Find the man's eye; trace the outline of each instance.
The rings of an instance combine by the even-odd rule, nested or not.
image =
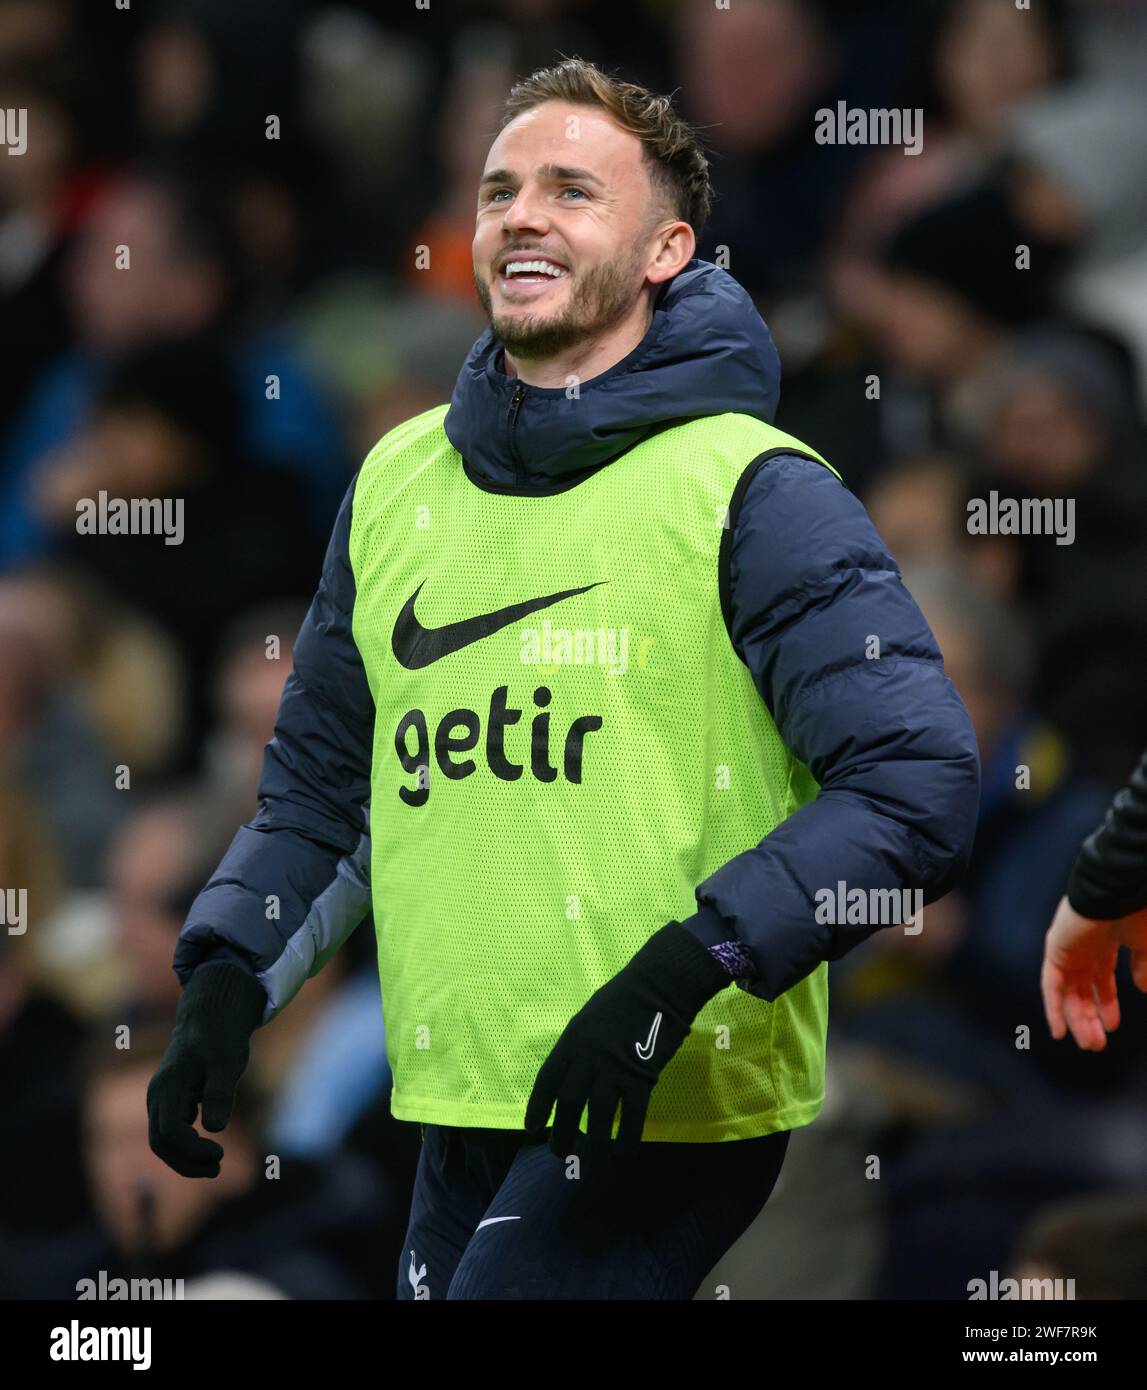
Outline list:
[[[492,202],[497,200],[499,196],[504,193],[510,193],[511,190],[504,188],[495,188],[490,191],[488,195],[488,201]]]
[[[584,189],[573,186],[569,186],[562,189],[563,195],[567,193],[577,193],[583,196],[587,196]]]

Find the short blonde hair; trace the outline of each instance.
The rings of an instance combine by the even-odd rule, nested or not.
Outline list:
[[[640,139],[655,193],[676,217],[689,223],[699,240],[713,201],[709,162],[696,131],[677,114],[669,97],[657,95],[642,86],[620,81],[579,57],[571,57],[515,83],[509,94],[500,128],[544,102],[555,100],[604,109],[619,127]]]

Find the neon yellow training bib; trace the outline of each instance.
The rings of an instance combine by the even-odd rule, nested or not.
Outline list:
[[[570,1017],[665,923],[696,911],[694,887],[814,797],[818,784],[787,748],[725,629],[718,590],[718,554],[734,486],[753,458],[782,446],[819,458],[810,448],[750,416],[728,412],[663,428],[572,487],[546,496],[487,490],[470,479],[443,429],[444,405],[391,430],[369,454],[357,481],[349,547],[357,590],[353,628],[376,706],[371,809],[373,907],[395,1117],[439,1124],[519,1129],[537,1072]],[[731,985],[705,1006],[652,1093],[643,1138],[654,1141],[725,1141],[797,1127],[814,1119],[823,1103],[828,965],[823,964],[771,1004]]]

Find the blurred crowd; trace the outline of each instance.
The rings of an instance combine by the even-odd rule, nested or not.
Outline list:
[[[484,328],[469,272],[477,178],[513,78],[574,52],[665,93],[704,131],[719,197],[699,254],[728,266],[769,322],[785,368],[778,424],[827,456],[865,503],[932,627],[975,724],[984,767],[980,824],[971,872],[913,936],[890,928],[832,967],[828,1102],[819,1121],[795,1135],[775,1198],[710,1280],[740,1297],[967,1297],[969,1280],[1023,1271],[1076,1279],[1076,1297],[1147,1297],[1147,1004],[1121,972],[1122,1026],[1099,1055],[1049,1041],[1037,988],[1043,939],[1076,851],[1147,744],[1147,4],[1130,0],[759,0],[457,0],[423,9],[376,0],[162,0],[121,10],[69,0],[0,0],[0,108],[27,111],[27,150],[0,157],[0,902],[0,1296],[69,1296],[97,1274],[185,1278],[188,1297],[392,1298],[419,1138],[392,1117],[370,920],[278,1020],[258,1032],[218,1181],[180,1179],[149,1152],[144,1098],[179,996],[170,956],[187,908],[239,824],[252,816],[262,754],[334,513],[361,457],[395,423],[449,399],[465,353]],[[923,110],[923,150],[815,142],[815,112],[843,100],[852,107]],[[184,537],[77,535],[76,503],[100,495],[185,500]],[[968,502],[991,495],[1073,500],[1075,537],[969,534]]]

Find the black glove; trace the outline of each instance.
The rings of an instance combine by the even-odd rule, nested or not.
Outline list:
[[[230,1118],[236,1087],[248,1061],[250,1037],[261,1020],[267,1001],[265,990],[254,977],[236,965],[205,963],[195,970],[180,997],[171,1042],[148,1087],[149,1142],[153,1151],[178,1173],[190,1177],[217,1177],[223,1152],[222,1146],[199,1135],[192,1126],[201,1103],[203,1128],[216,1133],[224,1129]]]
[[[588,1138],[592,1149],[632,1154],[640,1141],[650,1094],[663,1068],[688,1035],[692,1021],[706,1002],[733,982],[727,970],[689,930],[673,921],[652,936],[619,973],[596,991],[566,1027],[539,1072],[526,1109],[525,1130],[539,1138],[557,1102],[550,1147],[560,1157],[573,1152],[582,1114],[588,1104]],[[619,1100],[623,1105],[617,1140],[612,1140],[612,1127]]]

